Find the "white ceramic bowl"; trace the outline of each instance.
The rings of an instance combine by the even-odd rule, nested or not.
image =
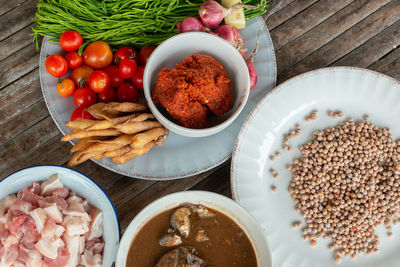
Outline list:
[[[229,126],[241,112],[248,98],[250,89],[250,81],[247,67],[243,58],[237,50],[230,44],[221,38],[208,33],[198,32],[181,33],[170,38],[157,47],[150,57],[146,65],[143,79],[144,87],[144,93],[150,109],[159,122],[171,131],[180,135],[192,137],[202,137],[212,135],[219,132]],[[217,116],[214,115],[209,118],[210,127],[203,129],[193,129],[184,127],[177,124],[168,113],[160,105],[153,102],[151,95],[159,73],[164,68],[174,68],[186,58],[196,53],[202,53],[211,56],[219,61],[226,68],[231,80],[233,95],[233,105],[230,111],[223,115]]]
[[[118,247],[120,233],[118,221],[116,212],[110,200],[104,191],[94,182],[89,178],[78,172],[67,168],[56,166],[37,166],[24,169],[16,172],[8,176],[0,181],[0,199],[2,199],[8,195],[17,192],[33,183],[46,180],[52,175],[57,173],[64,186],[71,190],[75,191],[77,195],[86,198],[90,204],[103,211],[103,219],[104,231],[103,238],[105,242],[105,246],[103,254],[103,261],[102,266],[109,267],[114,263]]]
[[[160,213],[178,206],[183,203],[188,202],[195,204],[200,204],[218,211],[229,217],[243,229],[250,240],[256,253],[257,262],[259,267],[272,267],[270,252],[266,239],[263,233],[263,231],[255,220],[248,212],[231,199],[215,193],[204,191],[186,191],[171,194],[163,197],[153,202],[143,209],[130,223],[122,237],[118,251],[116,262],[116,267],[125,267],[126,259],[132,241],[140,230],[147,222]]]

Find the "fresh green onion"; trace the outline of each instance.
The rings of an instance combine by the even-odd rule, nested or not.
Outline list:
[[[98,40],[102,40],[113,46],[131,45],[137,47],[141,47],[147,45],[157,45],[173,35],[177,34],[176,26],[177,22],[182,20],[187,17],[198,17],[198,7],[205,1],[203,0],[94,0],[39,0],[35,19],[36,25],[33,29],[33,39],[38,48],[38,36],[48,36],[54,38],[54,41],[58,41],[61,34],[67,30],[74,30],[80,33],[86,42],[92,42]],[[270,1],[265,1],[260,7],[254,10],[244,9],[246,20],[254,18],[263,14],[268,6]],[[260,0],[243,0],[242,2],[247,5],[257,5]]]

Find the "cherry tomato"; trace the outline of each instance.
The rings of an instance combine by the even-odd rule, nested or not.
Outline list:
[[[137,102],[138,100],[139,93],[136,87],[130,83],[124,82],[118,87],[117,92],[117,98],[119,102]]]
[[[94,70],[91,68],[87,66],[80,66],[72,71],[71,75],[71,79],[75,82],[77,88],[78,87],[88,87],[89,77]]]
[[[104,70],[109,74],[110,78],[110,83],[111,87],[117,88],[115,87],[117,87],[124,82],[124,80],[121,76],[119,72],[119,68],[118,67],[113,65],[108,65]]]
[[[89,80],[89,85],[90,89],[96,93],[100,93],[104,91],[108,88],[110,87],[110,76],[103,70],[96,70],[90,75]]]
[[[84,87],[86,88],[79,88],[75,91],[74,96],[74,102],[77,107],[85,108],[90,106],[96,103],[97,100],[96,95],[93,91],[88,88]]]
[[[132,77],[135,73],[137,68],[137,64],[135,60],[131,59],[123,59],[120,63],[119,68],[119,72],[122,78],[127,79]]]
[[[143,47],[139,53],[138,59],[139,57],[139,63],[144,66],[146,65],[148,59],[152,53],[155,49],[157,47],[150,45]]]
[[[61,79],[57,85],[57,91],[60,96],[67,97],[71,96],[74,92],[75,88],[75,84],[73,80],[69,78],[64,78],[61,82]]]
[[[83,42],[83,39],[81,35],[77,32],[72,30],[67,30],[69,31],[65,31],[60,37],[60,45],[63,50],[68,51],[74,51],[79,49]]]
[[[67,60],[68,68],[70,69],[74,69],[82,65],[83,61],[82,55],[81,57],[77,52],[73,51],[72,52],[68,52],[65,56],[66,62]]]
[[[61,77],[65,75],[68,69],[68,65],[66,59],[61,56],[57,54],[54,54],[47,57],[45,63],[46,70],[47,70],[49,74],[55,77]]]
[[[113,58],[112,52],[109,45],[105,42],[101,41],[95,41],[88,45],[84,50],[83,57],[85,64],[95,69],[102,69],[109,65],[112,62]]]
[[[98,97],[101,102],[107,103],[112,102],[116,100],[116,94],[115,89],[111,88],[109,88],[107,89],[101,93],[98,94]]]
[[[116,51],[114,55],[114,64],[116,64],[118,65],[122,60],[127,58],[132,59],[136,59],[137,57],[137,53],[135,49],[129,46],[123,46]]]
[[[95,118],[87,111],[83,108],[76,108],[71,115],[71,121],[82,119],[87,119],[94,120]]]
[[[144,67],[142,66],[138,66],[136,71],[132,78],[131,79],[132,83],[140,90],[143,90],[143,81]]]

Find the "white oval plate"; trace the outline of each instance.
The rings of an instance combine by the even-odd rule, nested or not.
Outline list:
[[[103,267],[110,267],[114,262],[116,257],[119,244],[120,231],[116,212],[111,201],[106,194],[96,183],[86,176],[74,170],[57,166],[37,166],[20,170],[6,177],[0,181],[0,200],[10,194],[15,193],[33,183],[46,180],[53,174],[58,174],[61,181],[67,188],[74,191],[79,196],[86,198],[90,204],[103,211],[103,219],[104,231],[103,238],[105,242],[105,246],[103,254]]]
[[[291,223],[300,219],[305,224],[300,214],[295,211],[294,204],[287,190],[293,175],[284,168],[296,157],[300,157],[300,153],[297,147],[309,140],[314,130],[332,126],[349,117],[359,120],[366,114],[370,115],[370,121],[380,127],[390,127],[394,138],[400,138],[400,83],[390,77],[369,70],[347,67],[335,67],[309,72],[295,77],[278,86],[259,102],[249,116],[240,132],[233,154],[231,169],[232,194],[237,201],[254,216],[263,227],[271,248],[274,267],[328,267],[332,266],[351,267],[398,267],[400,262],[400,226],[393,226],[394,237],[389,239],[383,226],[377,230],[381,243],[379,253],[369,256],[361,255],[354,259],[344,258],[341,264],[336,264],[331,252],[328,248],[329,240],[317,239],[317,247],[311,247],[308,241],[304,241],[299,228],[292,228]],[[294,149],[290,152],[281,151],[283,134],[294,128],[295,123],[300,123],[302,130],[301,135],[292,139],[290,146]],[[340,119],[334,119],[327,116],[327,110],[342,110],[345,116]],[[304,118],[314,109],[318,110],[317,121],[305,122]],[[272,162],[268,156],[279,150],[283,154]],[[269,168],[274,168],[279,174],[279,179],[273,179],[269,173]],[[277,193],[270,190],[273,184],[277,186]]]
[[[124,233],[118,251],[116,262],[116,267],[121,267],[125,266],[127,256],[132,242],[136,235],[144,225],[158,214],[170,209],[177,207],[183,203],[188,202],[195,204],[200,204],[218,211],[226,215],[239,225],[245,232],[252,244],[257,258],[258,267],[271,267],[271,260],[270,249],[259,225],[253,217],[243,208],[231,199],[216,193],[204,191],[184,191],[168,195],[156,200],[144,208],[131,222]]]
[[[108,159],[96,160],[95,162],[108,169],[126,176],[152,180],[166,180],[187,177],[204,172],[223,163],[230,158],[237,135],[245,119],[257,102],[270,90],[276,85],[276,65],[273,45],[268,31],[265,26],[261,35],[260,48],[255,58],[255,64],[258,74],[258,84],[250,93],[247,103],[238,118],[225,130],[212,136],[200,138],[192,138],[180,136],[171,132],[163,146],[153,148],[150,152],[123,165],[117,165]],[[65,126],[65,122],[69,120],[72,112],[75,108],[72,97],[64,98],[58,95],[56,90],[57,78],[53,77],[46,72],[44,63],[47,56],[55,53],[64,54],[57,43],[49,42],[49,38],[44,38],[41,50],[39,66],[42,91],[47,107],[55,123],[63,134],[69,133],[70,129]],[[248,50],[246,54],[250,55],[255,46],[257,39],[257,34],[264,22],[260,17],[248,22],[247,27],[241,32]]]

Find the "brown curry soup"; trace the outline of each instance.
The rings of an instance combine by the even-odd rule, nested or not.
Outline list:
[[[196,212],[189,215],[191,225],[189,235],[185,238],[177,231],[174,232],[181,237],[182,243],[179,247],[185,247],[194,248],[198,254],[195,254],[205,262],[202,266],[224,267],[228,266],[247,267],[258,267],[255,251],[249,239],[243,230],[231,219],[222,213],[210,208],[206,208],[217,216],[209,218],[201,218]],[[167,234],[169,229],[171,228],[170,219],[175,210],[185,204],[181,205],[163,212],[155,216],[143,225],[132,241],[127,257],[126,267],[154,267],[163,256],[169,252],[177,248],[179,246],[169,247],[164,247],[159,244],[160,238]],[[204,230],[209,240],[201,242],[195,240],[197,234],[200,230]]]

